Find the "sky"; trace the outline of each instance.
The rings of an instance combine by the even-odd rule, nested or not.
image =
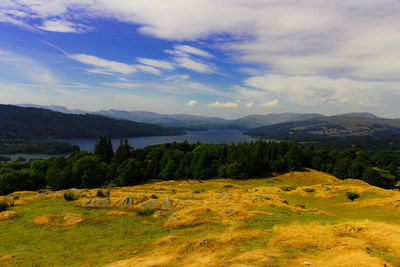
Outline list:
[[[394,0],[159,0],[0,0],[0,104],[24,104],[57,105],[93,111],[102,109],[143,110],[169,114],[180,113],[235,118],[251,114],[262,114],[288,112],[319,113],[330,115],[351,112],[370,112],[383,117],[400,118],[400,1]]]

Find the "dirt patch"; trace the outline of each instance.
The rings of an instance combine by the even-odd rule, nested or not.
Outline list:
[[[16,217],[18,214],[17,212],[11,211],[2,211],[4,212],[0,212],[0,221],[4,221],[9,220]]]
[[[85,218],[81,215],[72,213],[65,213],[67,214],[57,215],[50,215],[40,216],[36,217],[33,221],[33,223],[37,225],[56,226],[63,226],[67,227],[68,226],[72,226],[83,221],[84,219]]]

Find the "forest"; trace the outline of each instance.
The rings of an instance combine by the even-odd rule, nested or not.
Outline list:
[[[16,191],[27,190],[36,190],[47,188],[56,190],[70,188],[88,188],[135,185],[154,180],[189,179],[196,179],[201,180],[215,178],[224,178],[243,179],[267,177],[290,171],[301,170],[311,168],[329,173],[341,179],[354,178],[363,180],[373,185],[389,189],[394,188],[400,176],[400,151],[377,150],[371,151],[353,148],[338,150],[321,150],[309,145],[301,146],[293,142],[268,142],[263,140],[247,143],[229,144],[187,143],[172,143],[150,146],[140,149],[134,149],[126,139],[122,139],[115,153],[109,137],[100,137],[96,144],[94,152],[80,151],[77,146],[69,157],[62,156],[45,159],[34,159],[27,162],[12,161],[0,163],[0,196]]]
[[[68,143],[58,142],[35,142],[23,140],[0,140],[0,154],[15,154],[19,153],[34,154],[48,154],[50,155],[69,154],[74,151],[74,145]],[[1,162],[1,157],[0,160]]]
[[[102,116],[90,114],[69,114],[51,111],[46,109],[22,107],[0,104],[0,140],[19,140],[17,139],[30,140],[65,139],[72,138],[97,138],[103,135],[114,137],[127,136],[131,137],[138,136],[157,136],[182,135],[186,132],[178,128],[164,127],[155,124],[141,123],[125,120],[114,119]]]

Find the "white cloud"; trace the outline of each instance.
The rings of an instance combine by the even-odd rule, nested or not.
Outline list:
[[[175,60],[180,67],[192,70],[193,71],[201,73],[214,73],[215,71],[215,67],[212,65],[196,61],[190,58],[186,57],[179,57],[175,58]]]
[[[36,27],[38,28],[47,31],[57,32],[72,33],[80,33],[88,31],[90,28],[81,24],[78,24],[66,21],[60,20],[47,20],[43,22],[43,25],[39,26]]]
[[[96,67],[92,69],[86,69],[87,72],[98,74],[105,74],[111,75],[116,73],[121,74],[130,74],[135,73],[139,71],[141,72],[148,73],[156,75],[161,75],[161,71],[158,69],[147,65],[135,64],[137,65],[132,65],[120,62],[104,59],[96,56],[83,54],[68,54],[64,52],[68,57],[81,63]]]
[[[250,108],[254,106],[254,102],[247,102],[246,105],[247,108]]]
[[[150,66],[137,64],[136,66],[135,64],[135,67],[136,69],[141,71],[142,72],[150,73],[156,75],[161,75],[161,71],[155,68]]]
[[[174,47],[175,49],[175,51],[185,54],[189,54],[204,57],[211,58],[212,56],[211,54],[206,51],[193,47],[185,45],[178,45]]]
[[[199,105],[196,100],[191,100],[187,102],[184,104],[187,106],[195,106]]]
[[[137,61],[144,65],[147,65],[152,67],[164,69],[169,70],[173,70],[174,68],[173,64],[167,61],[162,60],[158,60],[145,58],[137,58]]]
[[[272,75],[250,77],[244,83],[254,89],[242,88],[236,88],[236,92],[240,94],[242,97],[264,99],[269,99],[274,96],[278,96],[284,99],[289,103],[307,106],[316,105],[349,105],[362,107],[366,105],[373,106],[379,105],[383,100],[384,96],[390,93],[397,91],[400,86],[400,82],[382,81],[374,81],[343,78],[336,78],[320,76],[294,76]]]
[[[106,86],[110,87],[127,88],[135,88],[143,86],[143,84],[137,83],[121,82],[117,82],[113,83],[102,83]]]
[[[90,65],[95,67],[100,68],[106,72],[117,73],[126,74],[130,74],[138,71],[131,65],[115,61],[103,59],[96,56],[89,55],[83,54],[69,54],[68,56],[72,59],[84,64]]]
[[[208,107],[212,107],[225,108],[236,108],[238,107],[238,103],[232,102],[227,102],[225,103],[217,101],[216,102],[208,104]]]
[[[262,104],[259,105],[262,107],[274,107],[278,106],[279,102],[280,101],[276,99],[268,102],[266,102]]]
[[[169,76],[164,80],[168,81],[179,82],[184,81],[189,79],[191,77],[188,75],[172,75],[170,76]]]
[[[170,65],[186,68],[201,73],[216,73],[216,66],[198,59],[206,60],[212,57],[210,51],[220,50],[228,57],[226,62],[240,63],[237,68],[249,75],[255,76],[244,81],[243,87],[231,88],[242,98],[255,103],[269,102],[273,99],[279,99],[280,105],[293,104],[304,106],[330,106],[342,107],[346,106],[361,107],[382,105],[382,109],[389,107],[388,103],[395,105],[388,96],[400,88],[399,84],[400,70],[400,34],[400,2],[396,0],[375,1],[371,0],[324,0],[276,0],[272,1],[224,0],[177,0],[163,1],[157,0],[137,1],[115,0],[12,0],[0,0],[0,22],[15,24],[30,30],[41,27],[66,32],[78,32],[76,25],[84,25],[91,26],[92,19],[105,18],[138,25],[141,33],[172,41],[180,41],[186,45],[177,45],[168,51],[172,56],[172,62],[148,61],[139,62],[149,68],[96,58],[76,59],[82,63],[92,66],[88,71],[106,74],[123,74],[141,71],[158,74],[163,70],[173,69]],[[215,89],[202,85],[187,82],[177,81],[178,85],[171,81],[165,85],[171,91],[174,85],[183,91],[187,88],[204,92],[211,92]],[[208,50],[199,49],[204,47]]]

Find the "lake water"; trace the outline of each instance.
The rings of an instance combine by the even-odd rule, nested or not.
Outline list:
[[[179,136],[164,136],[142,137],[134,137],[128,138],[129,143],[135,148],[143,148],[150,145],[163,144],[161,143],[183,142],[186,140],[190,143],[204,142],[216,144],[226,143],[227,144],[243,142],[249,142],[255,139],[243,134],[242,131],[234,130],[211,130],[209,131],[187,131],[187,134]],[[59,140],[51,140],[57,142],[65,142],[80,146],[80,150],[86,150],[92,153],[97,139],[61,139]],[[48,158],[52,155],[23,154],[17,154],[13,155],[8,155],[14,160],[21,156],[25,157],[28,160],[32,158]],[[117,138],[112,140],[114,151],[119,145],[121,139]]]

